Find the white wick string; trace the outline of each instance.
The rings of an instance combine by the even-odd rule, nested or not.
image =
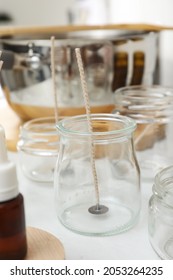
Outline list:
[[[1,61],[0,59],[0,70],[1,70],[3,63],[2,59]],[[0,58],[2,53],[0,50]]]
[[[91,112],[89,98],[87,86],[85,76],[83,64],[81,56],[80,48],[75,48],[75,50],[77,61],[78,66],[81,80],[81,83],[83,94],[85,104],[87,120],[89,132],[90,132],[91,136],[90,140],[91,140],[90,144],[91,144],[90,148],[91,148],[90,152],[91,156],[91,163],[93,176],[97,202],[97,207],[99,207],[99,192],[98,181],[95,163],[95,150],[94,143],[93,130],[91,118]]]
[[[2,59],[1,61],[0,59],[0,70],[1,70],[3,63]]]
[[[55,38],[53,35],[51,38],[51,69],[52,77],[53,91],[55,106],[55,120],[57,124],[58,121],[58,105],[57,90],[56,91],[57,87],[55,75]]]

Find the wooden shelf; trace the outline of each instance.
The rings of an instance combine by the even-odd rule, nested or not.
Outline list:
[[[23,35],[48,34],[63,33],[82,31],[99,30],[126,30],[147,31],[156,31],[169,30],[173,30],[173,26],[169,26],[157,25],[141,23],[134,23],[132,24],[118,24],[96,25],[76,25],[54,26],[4,26],[0,27],[0,36],[6,36]]]

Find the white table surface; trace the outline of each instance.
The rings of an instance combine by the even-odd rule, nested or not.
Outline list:
[[[40,184],[27,179],[23,174],[20,168],[18,160],[18,154],[16,153],[8,152],[9,159],[15,162],[17,167],[17,171],[20,191],[24,197],[25,205],[26,225],[36,227],[48,231],[57,237],[63,244],[65,251],[66,260],[146,260],[155,260],[159,259],[149,243],[148,234],[147,221],[148,201],[152,192],[152,182],[148,183],[142,182],[141,186],[142,206],[139,222],[130,230],[121,234],[105,237],[96,237],[84,236],[73,232],[67,229],[59,222],[55,212],[53,184]]]

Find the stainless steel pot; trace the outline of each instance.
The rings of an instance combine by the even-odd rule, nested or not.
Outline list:
[[[85,69],[87,73],[87,80],[89,87],[92,111],[95,112],[109,112],[114,108],[112,97],[112,93],[118,88],[127,85],[143,84],[150,85],[156,82],[157,70],[158,33],[150,32],[146,33],[115,35],[102,36],[102,40],[96,36],[94,40],[89,35],[83,36],[72,34],[63,39],[56,39],[57,53],[56,61],[57,71],[57,85],[59,101],[59,111],[60,115],[75,115],[85,112],[80,86],[79,75],[74,57],[74,48],[81,45],[83,49],[90,48],[92,55],[83,56],[84,61],[90,57],[90,62],[85,62]],[[11,39],[2,39],[0,43],[0,49],[2,49],[2,59],[4,63],[1,74],[2,78],[2,85],[7,99],[11,106],[23,120],[38,117],[54,115],[54,101],[52,91],[52,86],[50,60],[50,40],[46,39],[42,40],[34,38],[22,39],[16,38]],[[75,83],[75,86],[72,92],[72,87]],[[93,55],[95,49],[98,51]],[[109,44],[109,52],[107,47]]]

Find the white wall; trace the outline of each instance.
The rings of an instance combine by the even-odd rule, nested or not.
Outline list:
[[[14,19],[14,24],[17,25],[60,25],[67,24],[68,20],[67,19],[67,10],[72,6],[73,0],[19,0],[0,0],[0,11],[10,13],[11,15]]]
[[[108,14],[109,12],[107,4],[107,0],[74,0],[74,4],[72,8],[74,13],[74,23],[77,24],[105,24],[109,22]]]
[[[77,10],[77,6],[80,7],[86,7],[87,12],[91,14],[88,17],[88,23],[92,24],[103,23],[118,23],[141,22],[145,22],[158,24],[173,25],[173,0],[34,0],[0,0],[0,11],[6,11],[10,13],[13,17],[16,25],[42,25],[63,24],[67,24],[67,10],[71,9],[75,12]],[[106,6],[108,10],[108,18],[107,15]]]
[[[120,23],[139,22],[151,23],[156,24],[173,25],[173,15],[172,17],[173,9],[173,1],[171,0],[105,0],[110,3],[109,4],[110,8],[109,16],[110,20],[111,23],[116,22]]]

